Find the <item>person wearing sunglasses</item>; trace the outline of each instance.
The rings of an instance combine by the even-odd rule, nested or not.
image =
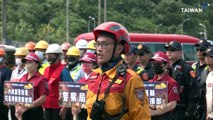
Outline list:
[[[138,52],[137,61],[142,68],[147,72],[148,76],[148,80],[152,79],[154,75],[154,72],[152,66],[149,61],[152,55],[151,51],[146,45],[140,44],[136,47],[138,48]]]
[[[155,120],[172,120],[172,110],[175,109],[176,105],[179,100],[178,85],[176,81],[169,75],[168,71],[169,63],[169,59],[165,53],[160,51],[158,52],[156,52],[152,58],[149,60],[152,62],[153,70],[154,68],[155,76],[154,75],[153,79],[149,80],[149,82],[159,82],[166,81],[168,86],[168,95],[167,93],[168,99],[165,99],[165,101],[163,104],[163,100],[161,105],[157,105],[156,107],[150,107],[150,110],[152,118],[150,119]]]
[[[170,61],[172,71],[172,75],[175,80],[176,80],[180,87],[179,86],[180,101],[177,102],[177,105],[173,113],[174,115],[175,120],[195,120],[195,116],[194,114],[196,105],[198,104],[199,98],[200,97],[199,90],[197,83],[197,81],[195,77],[195,73],[191,66],[182,59],[182,47],[180,43],[176,41],[171,41],[165,45],[166,53]]]
[[[206,105],[205,100],[206,102],[205,98],[206,84],[205,85],[206,77],[205,80],[203,76],[201,79],[201,74],[203,71],[208,69],[208,66],[205,61],[205,56],[204,54],[205,52],[211,44],[206,40],[200,40],[199,42],[195,44],[195,47],[197,51],[197,56],[199,60],[193,64],[192,63],[192,68],[193,68],[196,74],[196,76],[198,83],[199,88],[201,97],[200,98],[199,103],[197,107],[198,108],[200,108],[196,110],[198,118],[198,119],[205,120],[206,120]]]
[[[195,47],[197,51],[197,56],[199,60],[193,64],[192,63],[192,68],[194,69],[196,74],[196,78],[198,78],[203,70],[208,68],[207,67],[207,66],[205,62],[205,56],[203,56],[203,54],[211,44],[206,40],[200,40],[199,42],[195,44]]]

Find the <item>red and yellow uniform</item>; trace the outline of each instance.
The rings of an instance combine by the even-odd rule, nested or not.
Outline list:
[[[144,89],[144,86],[140,77],[133,71],[129,69],[127,69],[126,74],[126,86],[124,80],[125,82],[124,77],[119,75],[118,78],[112,86],[108,95],[105,100],[105,106],[104,108],[107,113],[111,116],[118,115],[122,108],[122,100],[123,92],[126,100],[125,105],[128,110],[128,112],[123,115],[121,119],[122,120],[150,120],[150,116],[148,104],[148,99]],[[87,104],[88,118],[86,119],[90,120],[90,115],[93,104],[95,102],[98,92],[100,82],[101,84],[99,97],[98,99],[100,100],[104,98],[104,93],[110,83],[116,75],[116,67],[122,62],[119,62],[116,66],[109,70],[103,73],[101,69],[99,68],[94,71],[91,75],[88,81]],[[104,120],[104,115],[103,118]]]

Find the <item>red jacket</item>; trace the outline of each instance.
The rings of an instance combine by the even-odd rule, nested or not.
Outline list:
[[[47,79],[48,83],[49,94],[46,99],[46,102],[44,104],[44,108],[60,108],[59,105],[59,82],[61,81],[60,76],[61,73],[65,66],[60,63],[62,62],[57,62],[59,63],[53,64],[51,65],[46,68],[44,72],[44,77]]]

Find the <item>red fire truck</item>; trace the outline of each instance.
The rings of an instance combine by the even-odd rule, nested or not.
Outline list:
[[[181,43],[183,47],[183,56],[186,61],[190,63],[191,63],[197,60],[196,51],[194,44],[198,42],[199,40],[198,38],[186,35],[172,34],[154,34],[136,33],[130,33],[130,38],[131,44],[136,45],[137,45],[140,43],[147,45],[151,50],[152,52],[153,53],[157,51],[165,51],[164,47],[165,43],[167,43],[171,41],[177,41]],[[78,40],[82,39],[86,39],[85,40],[89,41],[93,39],[94,39],[94,35],[91,33],[83,33],[85,34],[81,34],[75,38],[75,44]]]

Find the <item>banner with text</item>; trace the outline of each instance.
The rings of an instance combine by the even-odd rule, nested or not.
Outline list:
[[[28,105],[32,104],[34,99],[34,94],[33,83],[23,82],[13,82],[5,81],[4,84],[4,104],[7,105],[12,105],[12,106],[17,104]]]
[[[88,85],[86,84],[77,83],[69,82],[60,82],[59,85],[59,105],[65,107],[78,107],[85,108],[86,100],[86,95],[88,87]]]
[[[146,93],[149,99],[149,105],[161,105],[163,103],[167,103],[168,101],[168,83],[164,81],[160,81],[162,82],[144,82],[144,85]]]

